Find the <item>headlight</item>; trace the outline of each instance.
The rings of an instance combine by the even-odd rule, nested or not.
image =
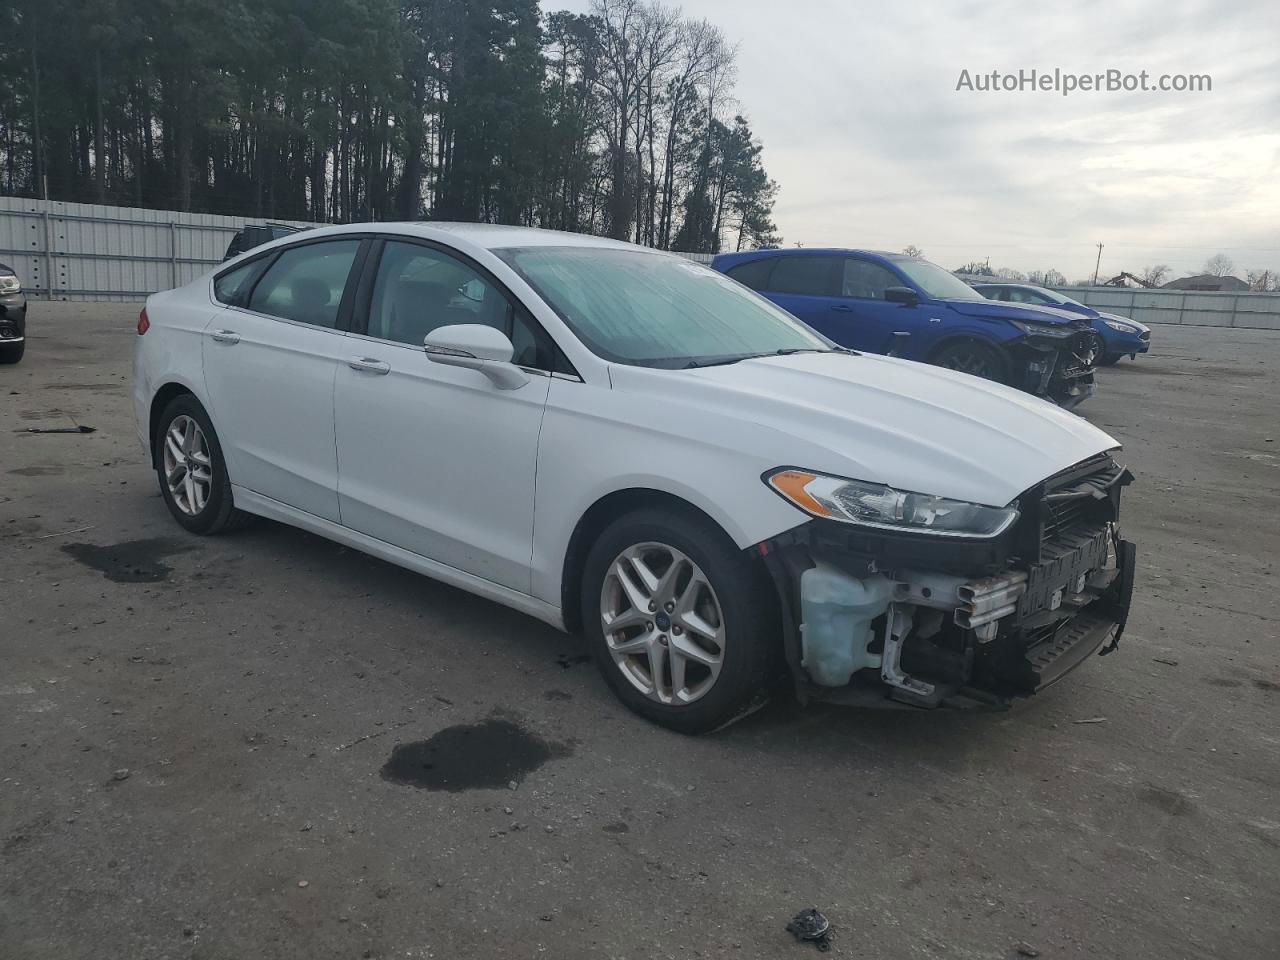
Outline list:
[[[17,275],[0,275],[0,294],[15,294],[21,292],[21,286]]]
[[[1134,328],[1126,324],[1117,321],[1109,320],[1104,320],[1104,323],[1110,328],[1118,332],[1125,333],[1131,333],[1136,332]]]
[[[923,494],[899,491],[884,485],[821,475],[794,469],[782,469],[766,476],[765,480],[771,488],[789,502],[813,516],[851,524],[894,530],[956,537],[991,538],[1005,531],[1020,515],[1015,503],[1001,509]]]
[[[1008,319],[1009,322],[1025,334],[1058,338],[1068,338],[1078,331],[1071,325],[1066,323],[1058,324],[1047,322],[1040,322]]]

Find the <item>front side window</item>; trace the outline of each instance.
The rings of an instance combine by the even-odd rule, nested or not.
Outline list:
[[[866,260],[847,258],[844,262],[842,286],[842,295],[846,297],[882,300],[886,299],[885,291],[888,287],[903,286],[902,280],[882,265]]]
[[[828,351],[834,346],[797,320],[727,277],[707,267],[669,255],[622,249],[557,247],[503,249],[494,252],[523,277],[588,348],[606,360],[627,364],[674,368],[736,361],[748,357],[809,350]]]
[[[336,328],[341,299],[359,247],[359,240],[342,240],[309,244],[285,250],[257,283],[249,300],[249,309],[273,316],[321,327]]]
[[[837,294],[832,280],[836,258],[825,256],[792,255],[778,258],[770,282],[770,291],[775,293],[817,296],[832,296]]]
[[[547,334],[522,310],[514,309],[502,291],[467,263],[434,248],[397,241],[388,241],[383,248],[370,304],[367,335],[421,348],[427,335],[440,327],[459,324],[482,324],[503,331],[513,342],[513,364],[539,369],[556,370],[556,351]]]

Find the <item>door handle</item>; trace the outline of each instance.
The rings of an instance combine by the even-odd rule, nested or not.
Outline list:
[[[352,369],[357,371],[370,373],[378,375],[385,375],[389,373],[391,368],[389,363],[372,358],[364,357],[356,357],[348,359],[348,366]]]
[[[829,308],[834,311],[845,312],[852,312],[853,308],[849,305],[845,304],[834,304]]]
[[[237,344],[240,340],[240,335],[233,331],[222,329],[211,332],[211,338],[216,342],[228,344]]]

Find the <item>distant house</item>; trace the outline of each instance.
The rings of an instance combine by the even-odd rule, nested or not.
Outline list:
[[[1218,276],[1210,274],[1204,274],[1177,279],[1164,284],[1163,288],[1168,289],[1198,291],[1248,292],[1250,288],[1246,282],[1234,276]]]

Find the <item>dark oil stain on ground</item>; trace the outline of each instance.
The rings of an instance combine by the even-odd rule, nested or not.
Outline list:
[[[22,476],[54,476],[61,475],[65,472],[65,468],[55,465],[38,465],[29,467],[19,468],[8,471],[8,474]]]
[[[459,792],[474,789],[506,789],[512,781],[518,782],[548,761],[568,756],[572,752],[568,746],[545,741],[508,719],[488,719],[479,723],[445,728],[426,740],[397,745],[381,770],[381,778],[393,783],[438,791]]]
[[[99,571],[108,579],[118,583],[139,583],[156,582],[166,579],[172,571],[171,567],[162,562],[163,558],[190,550],[189,546],[179,541],[163,538],[151,538],[106,545],[75,543],[63,546],[62,550],[83,564]]]
[[[1224,688],[1237,688],[1243,685],[1242,681],[1234,679],[1218,677],[1203,677],[1203,682],[1212,686]]]
[[[617,835],[622,834],[629,833],[629,825],[625,822],[620,821],[611,823],[602,827],[603,832]]]
[[[586,654],[574,655],[562,654],[557,657],[556,662],[562,669],[568,669],[574,666],[589,663],[592,659],[590,655]]]
[[[45,384],[42,388],[54,390],[89,391],[110,391],[124,389],[122,384],[53,383],[55,384]]]
[[[570,693],[556,689],[550,689],[544,692],[543,697],[546,701],[561,702],[571,701],[574,697]]]
[[[1185,816],[1195,812],[1195,804],[1181,792],[1153,785],[1148,785],[1139,790],[1138,795],[1140,799],[1149,804],[1172,816]]]

